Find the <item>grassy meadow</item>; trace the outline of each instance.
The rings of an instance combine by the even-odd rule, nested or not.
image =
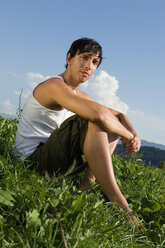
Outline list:
[[[133,210],[135,214],[147,230],[142,232],[138,228],[128,221],[126,213],[120,214],[114,210],[115,204],[107,202],[97,183],[87,191],[83,192],[78,191],[77,188],[83,176],[83,172],[73,177],[67,177],[51,178],[46,175],[44,177],[29,169],[30,161],[26,162],[19,162],[13,159],[11,151],[13,147],[17,125],[17,120],[0,116],[0,247],[46,248],[107,248],[112,247],[117,248],[134,248],[138,247],[151,248],[161,248],[165,247],[165,170],[158,168],[152,168],[135,155],[131,157],[129,161],[125,161],[117,155],[113,155],[113,160],[116,177],[119,186]]]

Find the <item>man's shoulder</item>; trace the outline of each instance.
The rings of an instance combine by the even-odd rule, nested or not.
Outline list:
[[[53,85],[53,88],[59,85],[64,82],[62,78],[63,77],[55,76],[53,77],[47,78],[47,79],[39,84],[36,88],[40,88],[40,89],[42,88],[47,89],[51,88],[51,90]]]

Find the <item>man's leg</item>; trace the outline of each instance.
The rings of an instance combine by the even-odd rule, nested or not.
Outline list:
[[[111,153],[109,147],[109,142],[107,133],[100,128],[96,125],[90,122],[89,121],[88,129],[84,144],[84,154],[87,160],[89,166],[97,180],[103,191],[109,200],[110,201],[119,203],[122,206],[128,210],[132,210],[129,207],[127,202],[125,198],[122,194],[116,182],[111,157]],[[117,141],[116,141],[111,143],[116,145]]]
[[[87,134],[84,143],[84,154],[87,160],[89,166],[97,180],[103,191],[107,197],[109,201],[116,202],[124,209],[130,212],[128,216],[130,221],[138,226],[140,226],[140,224],[136,217],[132,214],[132,210],[129,206],[125,198],[121,192],[116,182],[111,157],[111,152],[113,152],[113,148],[117,142],[113,137],[112,146],[109,144],[110,136],[109,138],[106,132],[105,132],[100,128],[96,125],[90,122],[89,121]],[[109,145],[112,149],[110,153]]]
[[[90,185],[91,183],[95,181],[95,177],[92,171],[89,166],[88,166],[86,170],[86,172],[82,181],[79,187],[79,190],[83,190],[87,189]],[[108,135],[109,148],[111,156],[112,156],[113,153],[115,149],[118,142],[118,136],[114,134],[110,133]]]

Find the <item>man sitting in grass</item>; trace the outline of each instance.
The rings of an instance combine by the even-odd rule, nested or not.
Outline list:
[[[124,209],[128,210],[131,220],[137,224],[138,222],[135,216],[131,214],[131,210],[125,198],[121,192],[116,182],[111,158],[120,136],[123,147],[127,146],[126,156],[139,151],[141,142],[138,135],[125,115],[113,109],[108,108],[96,102],[89,96],[78,89],[79,85],[85,83],[94,73],[102,61],[102,47],[94,40],[86,38],[82,38],[73,42],[67,54],[67,59],[66,70],[60,74],[40,83],[34,90],[25,103],[21,118],[18,127],[15,144],[14,153],[18,158],[23,160],[27,158],[33,161],[33,166],[41,173],[46,172],[50,174],[63,175],[68,172],[74,161],[77,161],[75,170],[82,166],[82,156],[83,154],[88,164],[84,178],[79,188],[81,190],[85,189],[96,179],[109,201],[116,202]]]

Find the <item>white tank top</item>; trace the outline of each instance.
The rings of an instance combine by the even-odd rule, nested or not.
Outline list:
[[[41,142],[45,143],[48,138],[53,131],[62,124],[62,122],[71,116],[75,115],[76,114],[72,112],[65,109],[59,111],[55,110],[51,110],[43,106],[34,98],[33,93],[31,93],[28,98],[24,106],[18,126],[13,153],[16,157],[22,160],[26,158],[28,156],[32,154],[40,143]],[[56,76],[57,77],[64,81],[62,77]]]

